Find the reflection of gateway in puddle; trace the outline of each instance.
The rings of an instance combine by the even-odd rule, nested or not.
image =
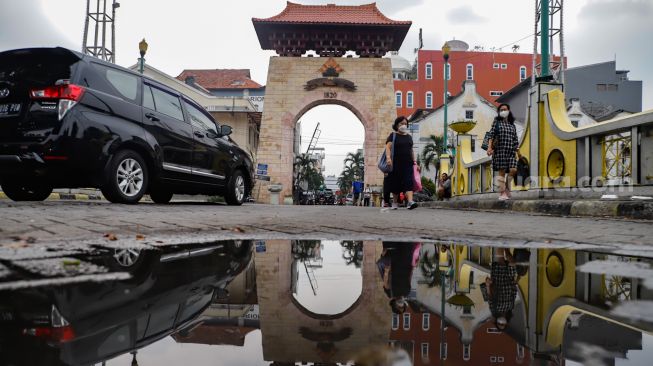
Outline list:
[[[386,296],[383,291],[375,264],[381,253],[382,247],[380,242],[364,242],[361,268],[362,288],[360,296],[345,310],[337,314],[328,315],[316,313],[306,309],[293,295],[293,284],[297,261],[292,251],[291,241],[267,241],[266,252],[256,253],[256,265],[257,287],[260,310],[260,325],[262,333],[264,359],[279,362],[347,362],[362,348],[371,344],[387,344],[391,318]]]

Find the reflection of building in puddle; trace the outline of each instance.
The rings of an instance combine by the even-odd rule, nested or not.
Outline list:
[[[258,296],[260,308],[260,323],[262,332],[264,360],[279,362],[347,362],[363,347],[373,344],[387,344],[390,322],[390,311],[387,305],[387,298],[382,289],[375,262],[381,254],[381,242],[365,242],[362,248],[363,252],[362,264],[360,270],[362,288],[356,300],[345,310],[337,314],[318,314],[307,309],[293,295],[293,275],[297,269],[293,264],[297,264],[296,250],[293,254],[291,241],[267,241],[266,252],[256,254],[256,265]],[[343,252],[340,246],[339,251],[341,257]],[[323,247],[321,256],[326,253]],[[340,286],[347,287],[346,283]]]
[[[642,349],[643,334],[650,338],[653,320],[642,321],[640,315],[609,310],[619,309],[625,304],[644,304],[653,297],[653,293],[642,284],[643,273],[651,270],[650,259],[622,257],[597,253],[559,249],[533,249],[529,252],[522,250],[511,250],[504,256],[502,248],[486,248],[424,244],[422,248],[419,269],[416,273],[417,283],[416,295],[408,312],[392,316],[391,343],[408,351],[416,365],[440,362],[441,354],[448,364],[475,364],[488,363],[527,364],[532,359],[545,364],[564,364],[566,359],[589,364],[615,365],[615,359],[627,358],[628,352]],[[481,289],[486,277],[491,276],[492,261],[521,256],[521,260],[512,259],[521,270],[511,319],[504,333],[498,330],[485,295]],[[596,259],[611,263],[594,263],[595,271],[577,271],[577,267]],[[445,332],[441,332],[440,322],[443,310],[446,318]]]
[[[497,330],[491,317],[490,309],[481,292],[480,285],[490,273],[488,269],[466,260],[468,253],[466,248],[439,246],[423,244],[419,267],[414,274],[417,285],[415,298],[409,311],[403,314],[393,314],[392,324],[391,343],[406,350],[412,358],[415,365],[423,365],[437,363],[442,355],[447,361],[447,365],[463,364],[470,365],[492,363],[527,363],[530,357],[513,337]],[[446,319],[446,325],[442,342],[441,317],[443,305]],[[520,307],[522,302],[518,297],[515,308]],[[442,297],[444,284],[444,297]]]

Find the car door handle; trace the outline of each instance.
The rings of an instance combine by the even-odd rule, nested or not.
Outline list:
[[[155,114],[150,113],[146,113],[145,115],[149,120],[154,121],[160,121],[159,118],[154,115]]]
[[[195,131],[194,134],[196,137],[201,138],[205,137],[205,135],[198,131]]]

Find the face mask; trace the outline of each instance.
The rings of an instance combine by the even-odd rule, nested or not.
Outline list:
[[[506,118],[508,117],[510,112],[506,110],[507,111],[500,111],[500,113],[499,113],[502,118]]]
[[[397,129],[402,133],[406,133],[408,130],[407,126],[403,125],[402,125]]]

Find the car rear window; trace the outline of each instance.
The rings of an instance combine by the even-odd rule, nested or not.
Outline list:
[[[75,68],[80,59],[73,53],[64,49],[24,49],[4,52],[0,52],[0,82],[4,82],[29,88],[54,85],[58,80],[65,79],[71,79]]]
[[[91,69],[84,72],[84,82],[88,87],[117,97],[130,102],[140,104],[139,89],[139,84],[140,78],[130,73],[108,66],[91,61]]]

